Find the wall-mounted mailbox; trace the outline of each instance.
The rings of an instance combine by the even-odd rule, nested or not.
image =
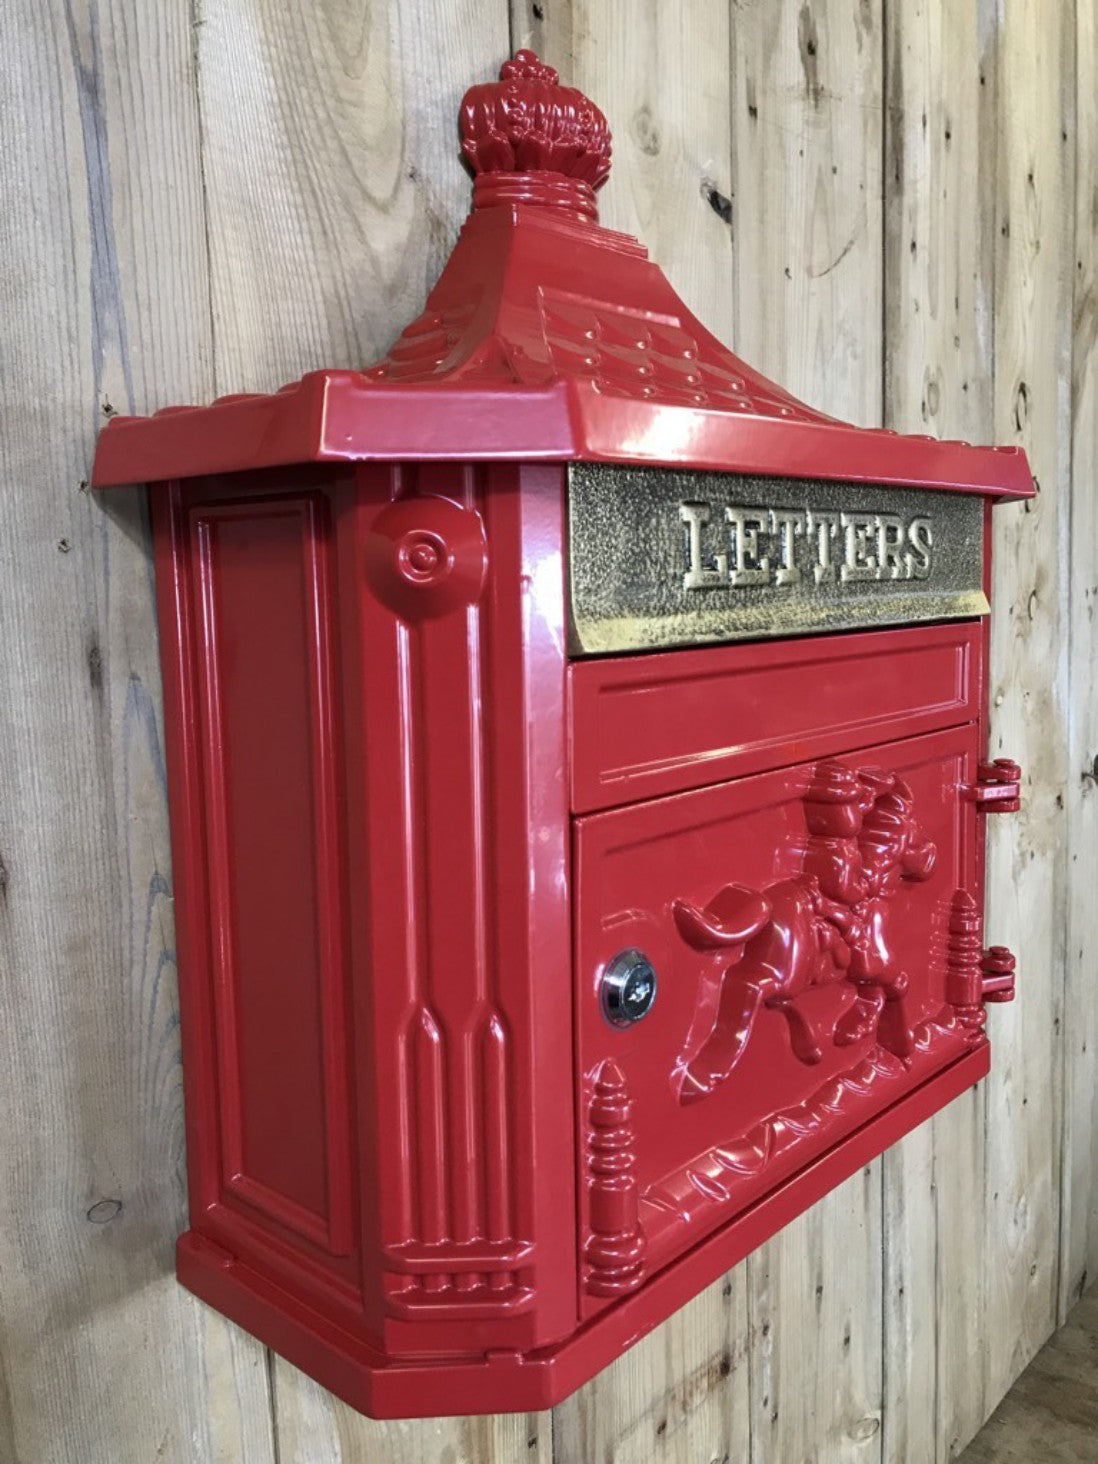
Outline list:
[[[361,1410],[388,1417],[542,1408],[562,1398],[796,1214],[988,1071],[983,1004],[1013,995],[1013,958],[983,941],[984,817],[1018,807],[1019,768],[984,757],[991,505],[1033,492],[1023,454],[860,429],[820,416],[747,367],[690,315],[636,240],[598,227],[594,193],[609,172],[610,138],[601,112],[525,51],[463,101],[463,148],[475,174],[474,209],[424,313],[372,369],[317,371],[278,392],[112,421],[100,438],[95,484],[150,483],[160,613],[178,929],[192,1226],[178,1245],[183,1283]]]

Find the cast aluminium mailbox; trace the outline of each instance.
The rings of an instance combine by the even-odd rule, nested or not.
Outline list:
[[[353,1404],[378,1417],[537,1409],[559,1400],[809,1204],[988,1071],[983,1004],[1012,996],[1012,956],[983,942],[984,815],[1018,807],[1018,767],[984,759],[991,504],[1033,492],[1023,454],[853,428],[816,414],[734,358],[683,306],[637,242],[597,226],[594,193],[610,168],[606,120],[528,52],[463,101],[464,150],[475,174],[474,210],[425,311],[374,368],[315,372],[279,392],[110,422],[98,446],[96,484],[151,483],[174,851],[192,1227],[178,1244],[182,1282]]]

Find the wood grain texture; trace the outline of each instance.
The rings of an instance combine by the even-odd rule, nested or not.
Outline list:
[[[149,544],[142,504],[135,493],[94,502],[86,490],[95,432],[110,410],[148,410],[166,399],[209,393],[209,315],[190,8],[182,2],[148,7],[125,0],[71,0],[51,8],[22,0],[4,8],[0,180],[4,223],[2,376],[5,394],[0,505],[0,705],[5,709],[1,754],[0,1028],[6,1037],[0,1080],[5,1139],[0,1155],[0,1457],[8,1464],[117,1464],[120,1459],[183,1464],[228,1459],[270,1464],[273,1459],[264,1349],[180,1291],[173,1278],[173,1238],[185,1223],[182,1107],[162,725]]]
[[[882,228],[881,183],[883,35],[879,0],[740,0],[733,9],[732,48],[734,74],[733,165],[735,216],[735,350],[814,406],[864,425],[880,425],[882,412]]]
[[[880,6],[867,0],[745,1],[733,8],[733,181],[735,212],[735,347],[747,360],[817,407],[856,422],[878,424],[882,414],[882,32]],[[832,1194],[748,1261],[750,1333],[757,1341],[751,1357],[752,1461],[877,1459],[881,1458],[882,1363],[881,1168],[877,1163]]]
[[[575,85],[574,59],[576,44],[582,49],[586,46],[585,37],[576,35],[576,18],[573,13],[573,0],[510,0],[510,31],[512,53],[522,49],[531,49],[556,68],[563,84]]]
[[[573,0],[573,82],[595,98],[610,119],[614,140],[612,177],[598,198],[601,223],[640,237],[686,303],[719,336],[728,337],[732,326],[732,230],[729,219],[730,135],[729,21],[725,6],[708,0],[679,0],[674,6],[654,0],[607,4],[599,0]]]
[[[976,0],[465,0],[332,0],[296,7],[265,0],[61,0],[53,7],[11,0],[0,19],[6,66],[0,81],[4,431],[0,447],[0,706],[0,1027],[10,1037],[0,1069],[0,1464],[374,1464],[512,1464],[945,1461],[956,1456],[1098,1265],[1098,1005],[1093,1000],[1098,719],[1093,626],[1098,589],[1098,151],[1096,6]],[[1019,1003],[993,1012],[994,1075],[679,1313],[554,1414],[380,1424],[362,1419],[174,1284],[171,1243],[184,1222],[183,1136],[158,668],[146,523],[137,495],[92,500],[82,488],[103,414],[274,386],[315,365],[359,365],[382,352],[422,304],[468,206],[454,121],[463,88],[495,73],[509,42],[533,45],[604,107],[615,133],[615,172],[601,197],[604,222],[639,234],[693,309],[750,361],[822,409],[868,424],[1025,444],[1042,486],[1036,505],[998,511],[993,748],[1026,766],[1024,815],[991,821],[989,936],[1019,954]]]
[[[1020,999],[991,1018],[996,1060],[986,1085],[987,1143],[983,1248],[987,1293],[983,1350],[985,1402],[992,1407],[1051,1332],[1057,1317],[1061,1150],[1062,1146],[1064,975],[1066,904],[1065,804],[1068,634],[1067,577],[1060,571],[1069,523],[1070,481],[1069,381],[1072,271],[1074,35],[1068,8],[1021,1],[1002,8],[993,40],[995,73],[995,184],[994,427],[997,441],[1023,443],[1041,491],[1034,503],[995,514],[991,703],[991,753],[1014,757],[1024,768],[1022,812],[1016,817],[989,820],[987,936],[1017,954]]]
[[[847,1181],[747,1260],[750,1336],[751,1464],[776,1464],[787,1459],[874,1461],[881,1459],[882,1336],[881,1293],[881,1195],[879,1161]]]
[[[693,1464],[746,1459],[749,1447],[749,1356],[755,1339],[747,1329],[743,1267],[739,1268],[695,1299],[553,1412],[553,1464],[585,1464],[595,1460],[613,1464]]]
[[[494,76],[508,51],[507,0],[385,4],[362,0],[327,0],[307,6],[288,6],[273,0],[205,0],[198,48],[218,390],[269,390],[319,365],[357,367],[378,358],[421,308],[453,245],[469,206],[472,185],[460,159],[457,120],[461,96],[471,81]]]
[[[1072,493],[1070,527],[1069,741],[1066,783],[1068,834],[1067,985],[1064,1034],[1067,1063],[1060,1310],[1062,1317],[1098,1273],[1098,1087],[1093,1076],[1098,1049],[1098,1003],[1094,999],[1098,938],[1098,907],[1094,899],[1095,856],[1098,851],[1098,670],[1095,653],[1095,627],[1098,614],[1098,247],[1098,12],[1093,4],[1077,6],[1074,148],[1075,208],[1072,368]]]
[[[990,39],[976,7],[942,0],[886,4],[885,145],[885,422],[896,430],[990,442],[994,434],[992,365],[993,315],[994,64],[984,53]],[[970,1362],[981,1350],[987,1276],[981,1263],[984,1229],[985,1105],[982,1087],[968,1093],[884,1157],[884,1458],[909,1464],[947,1460],[978,1429],[986,1414],[983,1376]]]
[[[380,1422],[364,1418],[333,1398],[324,1389],[285,1362],[272,1356],[274,1423],[278,1464],[496,1464],[551,1464],[550,1414],[415,1420]]]
[[[732,260],[729,18],[725,7],[710,0],[684,0],[673,6],[647,0],[630,4],[577,0],[531,5],[528,0],[512,0],[512,33],[515,45],[531,45],[571,83],[596,99],[610,122],[613,139],[612,177],[598,195],[601,224],[639,237],[690,308],[718,335],[727,338],[732,330]]]

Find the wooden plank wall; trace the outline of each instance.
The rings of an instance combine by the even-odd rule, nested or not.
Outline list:
[[[1061,572],[1068,567],[1071,707],[1068,756],[1069,867],[1065,1028],[1066,1085],[1060,1307],[1068,1306],[1096,1276],[1098,1241],[1098,1085],[1094,1077],[1094,1055],[1098,1050],[1098,1009],[1089,962],[1094,940],[1094,871],[1092,853],[1098,846],[1098,663],[1092,642],[1098,609],[1098,399],[1098,177],[1098,6],[1079,6],[1075,47],[1075,125],[1072,379],[1071,383],[1072,481],[1067,553],[1060,558]]]
[[[0,1464],[355,1464],[410,1460],[425,1464],[947,1461],[965,1444],[1098,1267],[1098,1006],[1093,997],[1098,766],[1094,622],[1098,593],[1098,28],[1093,0],[510,0],[321,0],[303,7],[267,0],[8,0],[0,17],[0,198],[4,223],[0,523],[0,1020],[6,1043],[0,1070]],[[455,109],[466,84],[491,75],[510,46],[530,43],[598,99],[615,129],[615,171],[602,200],[605,222],[640,233],[693,309],[753,362],[823,409],[871,425],[1025,444],[1041,486],[1035,505],[998,514],[992,744],[1027,766],[1025,813],[992,825],[990,935],[1018,951],[1022,1000],[993,1014],[995,1076],[815,1208],[551,1415],[380,1425],[360,1418],[175,1286],[169,1272],[185,1205],[170,872],[148,534],[139,494],[93,500],[85,490],[95,433],[107,414],[280,384],[312,365],[359,365],[382,351],[419,306],[464,217],[469,188],[456,156]]]
[[[886,237],[885,406],[887,425],[980,441],[994,438],[993,321],[995,170],[994,67],[978,7],[923,3],[890,9],[886,51],[885,174]],[[984,1378],[986,1230],[984,1213],[985,1085],[971,1091],[884,1157],[885,1285],[889,1340],[884,1397],[884,1458],[922,1464],[945,1458],[975,1432],[992,1405]],[[997,601],[996,610],[1009,617],[1011,610]]]

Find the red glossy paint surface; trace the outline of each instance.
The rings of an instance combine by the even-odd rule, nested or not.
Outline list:
[[[684,308],[639,245],[593,222],[610,146],[602,114],[527,56],[466,99],[462,121],[478,206],[429,304],[382,363],[366,372],[316,372],[285,392],[110,423],[99,444],[96,484],[151,479],[176,894],[192,1226],[178,1248],[182,1281],[357,1407],[384,1417],[536,1409],[556,1402],[822,1194],[988,1071],[985,1005],[1014,995],[1013,959],[982,933],[984,818],[1018,805],[1019,770],[986,751],[987,624],[971,621],[568,662],[564,459],[583,458],[981,490],[990,501],[1032,491],[1023,455],[858,430],[820,417],[730,355]],[[633,1027],[614,1027],[604,1016],[599,983],[614,955],[641,949],[659,977],[655,1006]]]
[[[698,786],[887,739],[907,737],[946,723],[975,721],[979,713],[979,622],[963,622],[777,642],[764,652],[755,644],[581,661],[570,666],[573,808],[577,813]]]
[[[976,815],[957,793],[975,763],[975,725],[969,724],[831,760],[805,764],[579,819],[576,825],[578,1051],[581,1105],[612,1063],[618,1089],[631,1098],[631,1174],[636,1187],[635,1221],[644,1240],[644,1263],[637,1282],[734,1213],[742,1210],[984,1038],[962,1026],[946,1003],[948,912],[956,892],[974,888]],[[622,947],[644,949],[660,974],[659,1013],[623,1033],[607,1031],[592,988],[602,967]]]

